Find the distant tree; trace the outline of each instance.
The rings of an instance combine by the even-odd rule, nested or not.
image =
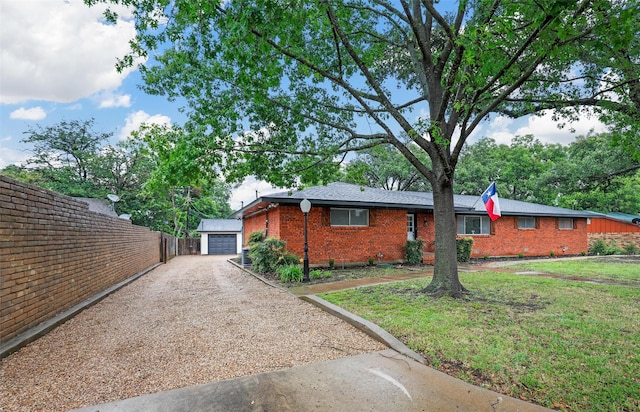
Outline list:
[[[38,185],[41,179],[40,175],[37,171],[33,169],[29,169],[23,166],[13,165],[13,164],[7,166],[1,170],[0,169],[0,174],[4,175],[23,182]]]
[[[388,190],[411,191],[430,191],[430,185],[427,179],[415,169],[403,155],[392,146],[376,146],[376,147],[359,152],[355,159],[351,160],[344,168],[341,180],[345,182],[363,185]],[[428,158],[422,161],[428,164]]]
[[[636,213],[640,202],[640,191],[636,184],[640,163],[632,158],[625,149],[616,144],[615,133],[604,133],[599,135],[581,136],[567,146],[556,144],[542,144],[531,136],[516,137],[510,145],[496,144],[493,139],[484,138],[472,145],[467,145],[462,153],[456,173],[456,192],[463,194],[480,195],[485,188],[477,183],[486,180],[496,181],[501,197],[581,210],[614,211]]]
[[[102,133],[94,130],[94,119],[83,121],[62,121],[55,125],[46,127],[38,126],[29,129],[24,133],[29,136],[25,138],[21,142],[33,144],[33,157],[28,160],[29,164],[38,168],[44,175],[54,181],[64,180],[65,174],[70,183],[74,182],[83,183],[87,182],[89,175],[89,164],[91,160],[106,141],[111,137],[113,133]]]
[[[176,156],[182,150],[197,150],[181,145],[182,140],[170,138],[177,135],[179,128],[169,133],[157,133],[158,139],[148,138],[149,145],[141,136],[141,132],[134,132],[132,138],[114,145],[106,144],[111,133],[97,133],[93,131],[94,119],[87,121],[65,121],[47,128],[39,127],[28,131],[29,136],[24,142],[34,143],[34,156],[29,162],[29,167],[9,166],[2,170],[2,174],[70,196],[90,197],[104,199],[110,193],[118,195],[120,200],[116,205],[116,212],[129,214],[133,223],[180,236],[196,235],[195,230],[200,219],[226,217],[232,212],[229,205],[230,187],[216,179],[215,172],[204,170],[198,175]],[[184,172],[195,178],[186,179]],[[150,130],[145,126],[142,130]]]
[[[525,136],[516,136],[509,145],[503,144],[497,145],[493,139],[484,138],[472,145],[466,146],[462,153],[456,174],[456,187],[460,194],[480,195],[485,189],[479,182],[493,181],[497,183],[500,196],[511,199],[535,202],[546,203],[547,194],[545,188],[541,186],[541,178],[548,170],[554,166],[556,161],[564,157],[564,148],[558,144],[543,144],[531,135]]]
[[[485,137],[472,144],[466,144],[461,151],[460,158],[456,169],[454,191],[459,194],[470,195],[480,195],[487,188],[488,182],[497,181],[500,176],[500,170],[504,163],[501,163],[501,157],[503,153],[503,148],[498,145],[494,139]],[[499,190],[500,195],[503,195],[501,190]]]
[[[177,236],[192,236],[200,218],[226,218],[232,213],[229,205],[230,185],[223,182],[218,178],[219,170],[204,166],[208,163],[197,160],[202,156],[208,156],[209,145],[193,145],[193,141],[185,138],[185,131],[177,126],[172,127],[153,125],[143,127],[133,134],[133,138],[144,142],[152,163],[149,169],[149,175],[142,188],[142,196],[155,199],[157,203],[164,205],[163,210],[165,214],[165,230]],[[170,230],[168,225],[171,221]]]
[[[583,210],[594,210],[603,212],[616,211],[621,212],[636,213],[640,212],[640,188],[638,184],[638,172],[640,168],[640,162],[631,157],[626,149],[616,144],[617,133],[605,133],[584,137],[580,136],[566,148],[566,157],[555,163],[551,169],[541,177],[540,186],[554,189],[556,197],[553,201],[560,206]]]

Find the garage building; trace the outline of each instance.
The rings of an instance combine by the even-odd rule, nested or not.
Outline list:
[[[203,219],[199,224],[197,230],[201,235],[201,254],[206,255],[235,255],[240,254],[242,246],[242,221],[235,219]]]

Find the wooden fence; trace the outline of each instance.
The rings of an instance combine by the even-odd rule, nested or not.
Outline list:
[[[182,256],[183,255],[198,255],[201,253],[200,238],[178,238],[178,255]]]

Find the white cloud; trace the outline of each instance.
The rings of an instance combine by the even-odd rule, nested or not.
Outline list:
[[[559,143],[565,145],[574,141],[577,136],[585,136],[592,132],[598,133],[605,132],[607,127],[594,116],[582,114],[579,120],[574,122],[567,122],[563,128],[558,127],[561,122],[554,120],[551,112],[545,112],[538,116],[529,116],[518,119],[513,119],[502,116],[495,117],[484,123],[472,133],[468,143],[473,143],[483,137],[489,137],[495,140],[499,144],[510,144],[513,138],[517,136],[532,135],[544,144]]]
[[[0,58],[2,65],[0,72],[0,103],[15,104],[31,99],[58,102],[71,102],[105,89],[116,89],[132,69],[118,73],[115,68],[116,59],[123,56],[130,50],[128,41],[135,36],[135,28],[129,11],[121,7],[117,8],[121,17],[117,24],[107,24],[102,17],[105,6],[86,7],[82,0],[30,0],[26,1],[0,1],[0,12],[2,19],[0,30]]]
[[[583,114],[577,122],[567,122],[563,129],[557,126],[561,123],[552,119],[552,112],[546,112],[540,116],[530,116],[526,125],[515,130],[514,136],[523,136],[528,134],[532,135],[543,143],[559,143],[565,145],[574,141],[577,136],[585,136],[592,132],[598,133],[605,132],[607,127],[595,117]]]
[[[31,120],[43,120],[46,116],[46,112],[39,106],[27,109],[22,107],[10,113],[9,117],[12,119]]]
[[[29,158],[29,154],[24,152],[20,151],[4,146],[0,143],[0,169],[12,164],[16,164],[18,165],[25,162]],[[4,137],[1,141],[7,141]],[[11,140],[10,137],[8,140]]]
[[[104,92],[98,93],[97,97],[99,101],[98,107],[101,108],[131,107],[131,95],[127,94],[122,95],[118,95],[114,93],[109,91],[110,92]]]
[[[233,211],[238,210],[242,207],[247,205],[256,200],[256,190],[258,194],[258,197],[269,194],[283,191],[285,189],[275,188],[269,183],[259,180],[252,176],[245,179],[241,185],[232,191],[229,202]]]
[[[142,124],[153,124],[171,126],[171,120],[168,116],[159,114],[154,115],[150,115],[144,111],[140,110],[132,113],[126,118],[125,125],[121,130],[119,134],[119,140],[125,140],[130,138],[132,132],[138,130]]]

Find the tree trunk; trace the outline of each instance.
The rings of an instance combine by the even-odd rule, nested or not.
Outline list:
[[[457,227],[455,216],[453,194],[453,182],[450,178],[443,183],[437,184],[432,183],[433,189],[435,232],[435,263],[432,281],[423,291],[435,297],[448,296],[459,298],[470,292],[459,282],[456,246],[456,239]]]

